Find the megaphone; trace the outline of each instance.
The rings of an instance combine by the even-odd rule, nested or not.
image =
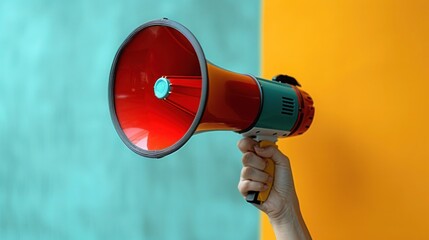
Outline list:
[[[177,22],[165,18],[143,24],[130,34],[122,44],[117,52],[112,65],[109,84],[109,101],[111,117],[118,134],[127,147],[136,153],[149,158],[161,158],[178,150],[195,134],[208,131],[222,130],[233,131],[260,141],[260,145],[275,145],[277,138],[288,137],[302,134],[310,127],[314,114],[313,99],[300,88],[300,84],[292,77],[282,74],[270,81],[247,74],[240,74],[223,69],[206,60],[202,48],[193,34],[186,28]],[[249,192],[247,201],[260,204],[268,198],[271,185],[266,192]],[[266,171],[274,178],[274,165],[270,159]]]

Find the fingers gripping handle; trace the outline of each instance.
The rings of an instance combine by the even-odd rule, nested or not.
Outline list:
[[[264,171],[273,177],[273,181],[272,181],[266,185],[268,185],[268,189],[262,192],[253,191],[249,191],[247,196],[246,197],[246,201],[250,203],[259,204],[261,204],[267,200],[268,198],[274,182],[275,165],[273,160],[269,158],[266,158],[267,162]],[[273,146],[277,147],[277,145],[273,142],[264,140],[259,142],[259,146],[262,147]]]

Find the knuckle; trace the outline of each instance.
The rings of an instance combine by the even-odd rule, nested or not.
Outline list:
[[[249,143],[249,139],[247,138],[243,138],[241,139],[237,142],[237,146],[241,149],[246,149],[248,147]]]
[[[252,160],[253,159],[255,154],[251,152],[247,152],[243,154],[243,156],[242,161],[244,165],[248,165]]]
[[[243,195],[245,195],[246,191],[247,192],[241,183],[239,183],[238,186],[238,191]]]
[[[248,192],[249,185],[249,181],[240,181],[238,185],[238,188],[239,192],[244,193]]]
[[[237,142],[237,147],[243,152],[249,151],[249,150],[253,149],[253,147],[255,143],[255,141],[247,137],[245,138],[243,138]]]
[[[248,177],[252,176],[253,172],[253,169],[250,167],[243,167],[242,170],[242,176],[245,178],[250,178]]]
[[[260,157],[254,153],[252,152],[247,152],[243,154],[242,162],[243,166],[251,166],[260,170],[264,170],[266,166],[266,161],[265,159]]]
[[[243,139],[240,139],[237,143],[237,147],[240,149],[242,149],[244,142],[243,144]]]
[[[239,181],[239,183],[237,185],[238,190],[241,192],[242,186],[242,181]]]
[[[264,189],[264,184],[260,182],[257,182],[248,180],[244,180],[239,182],[238,187],[239,192],[243,195],[245,195],[250,191],[263,191]]]

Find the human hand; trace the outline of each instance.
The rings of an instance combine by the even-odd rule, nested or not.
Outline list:
[[[238,147],[243,154],[242,162],[243,166],[238,187],[241,194],[245,197],[249,191],[267,191],[267,183],[274,181],[271,191],[267,200],[262,205],[253,204],[258,208],[267,214],[276,234],[277,238],[282,238],[287,237],[293,239],[311,239],[301,215],[298,200],[295,189],[289,159],[275,147],[271,146],[263,148],[259,147],[257,142],[249,138],[243,138],[238,143]],[[275,165],[275,174],[274,178],[264,171],[266,164],[268,158],[272,159]]]

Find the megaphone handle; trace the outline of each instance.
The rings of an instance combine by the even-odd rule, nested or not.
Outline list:
[[[267,162],[266,161],[266,166],[264,170],[268,174],[273,177],[273,181],[267,184],[268,185],[268,189],[262,192],[253,191],[249,191],[247,196],[246,197],[246,201],[250,203],[261,204],[267,200],[268,198],[274,182],[275,165],[273,160],[269,158],[266,158]],[[259,146],[261,147],[274,146],[277,148],[277,146],[274,142],[263,140],[259,142]]]

